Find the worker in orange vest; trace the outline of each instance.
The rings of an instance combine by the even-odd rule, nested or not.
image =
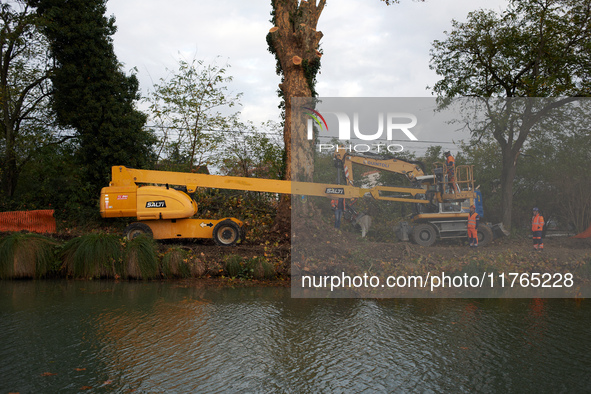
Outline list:
[[[478,238],[477,231],[479,223],[480,217],[475,211],[475,206],[471,204],[467,225],[467,229],[469,244],[470,247],[476,248],[478,245]]]
[[[444,153],[446,157],[446,165],[448,181],[448,186],[452,193],[455,193],[456,188],[455,179],[455,160],[453,156],[451,155],[450,151],[448,151]]]
[[[532,231],[533,245],[534,249],[539,251],[543,250],[543,242],[542,237],[544,225],[544,217],[540,214],[539,210],[536,206],[534,209],[533,207],[532,227]]]

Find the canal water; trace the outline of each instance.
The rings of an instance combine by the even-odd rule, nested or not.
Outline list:
[[[547,299],[291,299],[289,288],[209,288],[186,282],[0,281],[0,393],[67,393],[90,392],[193,393],[226,392],[237,393],[464,392],[591,393],[591,304],[590,300]]]

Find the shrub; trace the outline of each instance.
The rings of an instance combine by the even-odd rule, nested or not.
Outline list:
[[[156,252],[156,245],[154,240],[149,237],[141,235],[128,242],[126,245],[124,257],[125,275],[122,276],[135,279],[155,279],[158,275],[158,262]]]
[[[50,271],[54,269],[57,264],[57,260],[55,252],[56,242],[48,238],[38,234],[30,233],[14,233],[4,238],[0,243],[0,279],[21,278],[39,278],[44,276]]]
[[[121,273],[121,238],[115,235],[104,233],[93,233],[72,239],[65,244],[62,253],[63,264],[62,266],[67,275],[80,278],[105,277],[114,277]]]
[[[272,264],[264,257],[254,257],[247,260],[243,260],[242,257],[235,255],[226,256],[225,260],[225,268],[228,276],[243,279],[269,279],[275,276],[275,270]]]
[[[225,264],[225,269],[229,277],[244,277],[248,275],[245,269],[242,257],[235,255],[225,256],[224,262]]]
[[[191,270],[187,262],[188,256],[188,252],[180,247],[176,246],[171,248],[166,252],[162,258],[161,263],[161,271],[164,276],[168,278],[172,277],[176,277],[187,278],[191,276]]]
[[[256,257],[248,261],[248,265],[252,268],[253,277],[256,279],[272,279],[275,275],[275,270],[272,264],[264,257]]]

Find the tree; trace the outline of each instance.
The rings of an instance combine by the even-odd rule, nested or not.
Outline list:
[[[516,193],[516,203],[526,207],[522,210],[528,215],[533,204],[543,210],[546,219],[553,219],[563,228],[581,232],[587,228],[591,222],[591,176],[588,169],[591,164],[591,133],[589,126],[591,115],[591,100],[586,99],[574,106],[565,109],[560,119],[552,119],[546,127],[549,132],[541,135],[533,135],[526,149],[522,152],[517,184],[522,190]],[[528,205],[524,204],[522,195],[525,195]]]
[[[39,19],[31,8],[21,1],[0,4],[0,163],[0,183],[2,192],[9,198],[13,197],[22,169],[29,161],[36,150],[53,141],[49,104],[51,85],[48,78],[49,60],[47,53],[47,43],[39,31]]]
[[[75,130],[79,148],[77,152],[78,164],[83,168],[84,181],[91,185],[89,201],[94,201],[100,187],[108,183],[111,165],[123,165],[134,167],[148,166],[151,160],[151,147],[154,142],[153,136],[144,126],[147,116],[134,108],[138,98],[139,83],[135,75],[125,76],[114,52],[112,37],[116,30],[114,17],[105,18],[106,0],[28,0],[36,5],[45,22],[45,32],[50,42],[51,54],[56,65],[51,77],[54,89],[53,104],[59,124]]]
[[[316,76],[320,68],[320,59],[322,55],[319,49],[319,44],[323,34],[316,30],[319,18],[326,4],[325,0],[316,1],[280,0],[272,0],[272,22],[274,26],[267,35],[267,42],[269,46],[269,51],[275,55],[277,63],[276,72],[282,77],[279,87],[279,95],[283,98],[284,124],[283,136],[286,156],[285,163],[285,180],[309,181],[313,180],[313,150],[310,142],[306,138],[305,124],[301,121],[294,123],[303,117],[292,114],[292,97],[316,97],[315,84]],[[282,196],[280,202],[276,219],[276,228],[284,231],[288,229],[291,217],[291,196]],[[298,169],[297,173],[291,173],[294,168]]]
[[[147,99],[149,103],[153,120],[162,131],[157,152],[158,159],[166,158],[172,155],[185,158],[183,171],[195,171],[210,164],[217,164],[220,159],[220,147],[228,133],[236,128],[238,112],[231,113],[230,109],[239,105],[240,94],[233,95],[228,92],[227,84],[232,81],[232,77],[226,75],[228,65],[221,67],[214,64],[207,64],[202,60],[194,59],[190,62],[179,60],[178,71],[168,80],[160,78],[160,84],[155,84]]]
[[[272,10],[271,14],[273,26],[267,36],[267,41],[270,52],[275,55],[277,63],[276,70],[277,74],[281,76],[281,82],[279,86],[279,94],[283,101],[281,105],[284,112],[284,127],[283,136],[286,154],[285,165],[285,180],[313,181],[313,161],[314,157],[312,142],[307,140],[306,125],[301,121],[302,117],[292,113],[292,97],[304,97],[313,98],[318,95],[315,89],[316,77],[320,69],[320,61],[322,54],[319,46],[323,33],[317,30],[317,24],[321,14],[326,5],[326,0],[271,0]],[[286,228],[290,218],[290,209],[291,201],[289,197],[281,199],[277,217],[278,228]],[[388,5],[399,0],[382,0]]]
[[[503,225],[510,229],[512,216],[513,187],[519,155],[534,127],[540,120],[552,114],[553,110],[575,100],[579,96],[588,96],[591,92],[591,0],[511,0],[508,9],[500,14],[490,11],[479,10],[469,14],[467,22],[463,23],[452,21],[453,29],[444,41],[435,41],[431,53],[431,68],[443,78],[434,85],[433,90],[439,97],[442,106],[448,105],[451,98],[460,96],[489,97],[494,99],[479,102],[485,109],[488,119],[472,129],[473,142],[478,142],[492,139],[499,144],[501,152],[501,177]],[[553,100],[515,100],[524,97],[561,97]]]
[[[269,121],[266,125],[273,131],[269,133],[260,132],[253,124],[249,124],[241,126],[239,131],[233,133],[227,142],[224,151],[222,162],[222,172],[228,175],[237,176],[262,178],[273,179],[282,179],[283,163],[283,159],[282,154],[283,150],[282,141],[277,140],[277,127],[276,123]]]

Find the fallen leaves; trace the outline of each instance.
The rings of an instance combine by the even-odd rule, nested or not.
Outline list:
[[[57,375],[57,373],[45,372],[40,375],[43,377],[49,376],[53,376]]]

